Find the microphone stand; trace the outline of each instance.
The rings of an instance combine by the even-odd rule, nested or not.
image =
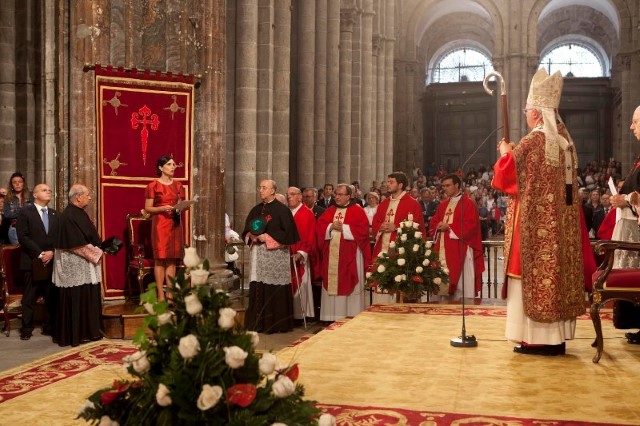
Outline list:
[[[473,335],[467,335],[466,330],[465,299],[465,287],[466,283],[465,276],[465,260],[463,260],[461,273],[462,279],[462,320],[461,335],[457,337],[450,339],[450,346],[464,348],[477,347],[478,343],[477,338]],[[502,128],[502,126],[493,130],[467,159],[461,167],[462,170],[473,157],[488,140],[493,134]],[[462,220],[461,227],[462,232],[460,238],[464,247],[464,198],[464,190],[462,187],[460,201],[462,202],[461,207],[461,216]],[[468,255],[465,250],[464,256]]]

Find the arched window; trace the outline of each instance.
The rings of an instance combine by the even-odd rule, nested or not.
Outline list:
[[[544,55],[540,63],[540,67],[544,67],[549,74],[559,71],[565,77],[589,77],[593,78],[606,76],[603,61],[598,53],[588,45],[574,42],[565,42],[554,47]]]
[[[430,71],[430,80],[426,83],[444,83],[470,81],[483,81],[485,75],[494,70],[490,58],[480,51],[473,48],[465,47],[455,49],[445,53]]]

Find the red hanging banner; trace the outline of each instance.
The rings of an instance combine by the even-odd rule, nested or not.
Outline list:
[[[173,177],[184,185],[187,200],[192,198],[192,163],[194,88],[194,76],[146,71],[117,69],[95,66],[98,161],[98,214],[99,232],[103,239],[114,236],[126,242],[126,215],[140,213],[145,204],[145,186],[156,178],[156,161],[160,156],[171,155],[178,166]],[[102,266],[103,278],[102,282],[105,299],[123,298],[126,285],[127,250],[122,250],[115,256],[104,256]],[[184,245],[191,245],[191,209],[183,215]],[[137,285],[132,281],[133,289]]]

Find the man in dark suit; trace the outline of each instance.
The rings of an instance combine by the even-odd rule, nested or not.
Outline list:
[[[33,190],[34,204],[25,205],[18,214],[16,225],[18,240],[23,249],[20,261],[20,268],[24,273],[25,286],[22,302],[22,316],[21,339],[28,340],[32,337],[33,326],[34,306],[39,294],[43,295],[47,309],[48,318],[43,321],[42,330],[42,335],[51,335],[51,321],[55,316],[53,311],[55,306],[52,299],[52,268],[55,242],[58,231],[58,216],[56,210],[47,207],[52,197],[52,192],[49,186],[45,184],[37,184]]]
[[[303,202],[306,206],[312,210],[316,219],[317,220],[320,215],[326,210],[316,203],[318,198],[318,191],[315,187],[310,187],[303,190]]]
[[[324,185],[322,197],[318,199],[317,204],[318,205],[323,208],[326,209],[335,204],[335,200],[333,196],[334,187],[332,183],[327,183]]]

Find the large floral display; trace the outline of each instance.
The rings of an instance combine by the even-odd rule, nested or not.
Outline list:
[[[260,338],[256,332],[246,331],[236,322],[236,311],[230,307],[229,295],[205,285],[191,287],[185,273],[180,269],[171,290],[170,306],[167,301],[158,302],[155,284],[151,284],[147,292],[141,295],[141,300],[147,313],[144,325],[133,340],[140,350],[124,359],[128,372],[133,376],[133,380],[116,380],[111,387],[98,390],[90,396],[78,417],[98,425],[297,425],[335,425],[333,416],[321,413],[314,403],[303,399],[304,389],[297,381],[298,365],[279,366],[277,355],[267,351],[260,356],[255,352]],[[209,264],[205,263],[192,267],[189,274],[193,281],[205,282]]]

